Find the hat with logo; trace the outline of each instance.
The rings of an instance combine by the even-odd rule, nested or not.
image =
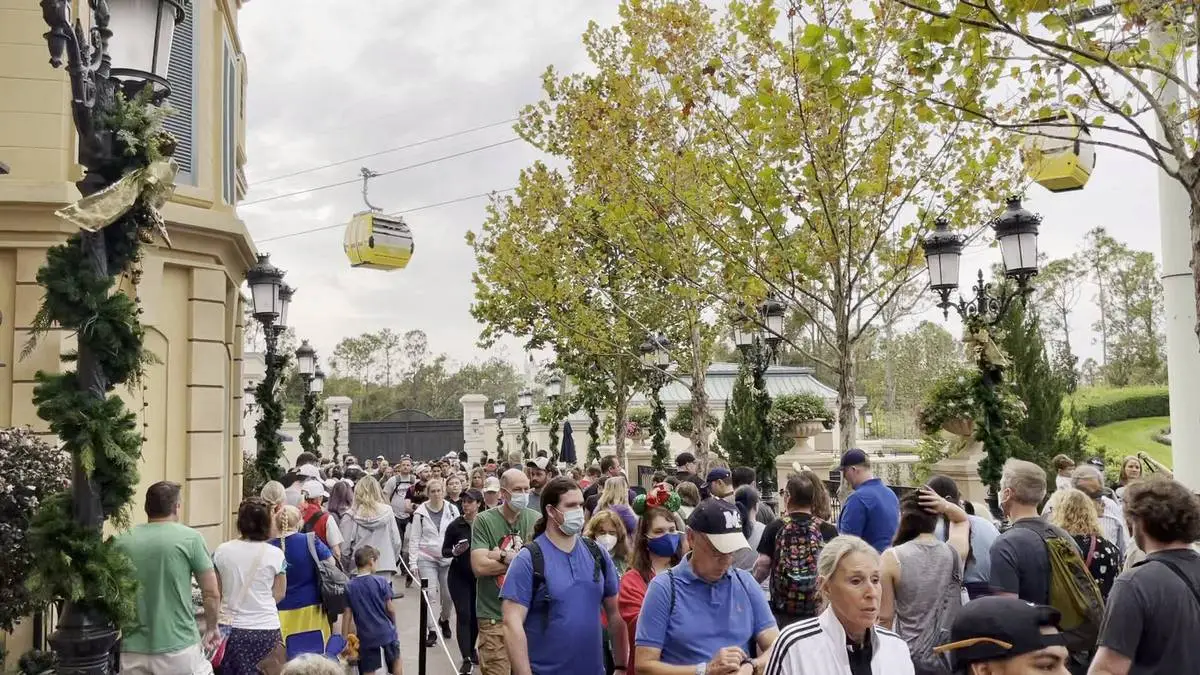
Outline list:
[[[709,471],[706,478],[706,483],[712,483],[713,481],[720,480],[727,481],[731,480],[731,472],[725,468],[717,467],[719,468],[714,468]]]
[[[319,499],[329,496],[323,483],[317,479],[311,479],[304,482],[301,488],[301,492],[309,499]]]
[[[320,477],[319,469],[316,465],[310,464],[307,464],[296,467],[296,472],[300,475],[309,478],[315,479]]]
[[[724,500],[711,498],[702,501],[689,518],[687,524],[689,529],[704,534],[716,550],[724,554],[730,554],[750,546],[743,532],[743,516],[735,505]]]
[[[500,482],[498,478],[493,476],[490,476],[484,480],[483,492],[499,492],[500,488]]]
[[[955,669],[964,670],[975,663],[1008,659],[1048,647],[1065,645],[1065,636],[1060,633],[1042,633],[1041,628],[1048,627],[1057,628],[1061,617],[1059,611],[1051,607],[1032,604],[1015,597],[988,596],[974,600],[960,608],[952,624],[949,643],[935,647],[934,652],[951,654]]]
[[[526,462],[526,466],[532,468],[536,468],[540,470],[545,470],[551,461],[546,457],[537,457]]]
[[[843,470],[847,468],[868,463],[868,458],[865,452],[858,448],[851,448],[842,454],[838,467],[839,469]]]

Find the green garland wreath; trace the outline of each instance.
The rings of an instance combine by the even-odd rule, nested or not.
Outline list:
[[[666,414],[658,388],[651,391],[651,400],[652,404],[650,425],[652,433],[651,442],[652,455],[651,460],[652,468],[657,471],[667,471],[670,465],[669,447],[666,441]]]
[[[290,358],[283,354],[275,354],[275,364],[268,364],[264,378],[256,387],[255,398],[259,405],[261,415],[255,427],[255,434],[257,453],[255,465],[264,482],[277,481],[283,476],[284,470],[279,463],[284,455],[284,447],[278,431],[282,427],[284,420],[284,407],[277,394],[278,389],[283,386],[284,375]]]
[[[305,393],[303,406],[300,416],[301,429],[300,442],[304,451],[315,454],[318,458],[321,456],[319,431],[320,419],[320,412],[317,408],[317,393]]]
[[[145,187],[132,207],[102,231],[108,276],[96,274],[86,256],[83,237],[79,232],[48,250],[46,262],[35,277],[45,294],[22,357],[29,355],[44,332],[54,327],[76,334],[80,346],[86,346],[108,386],[103,399],[81,385],[74,369],[57,373],[37,372],[33,398],[39,414],[92,481],[99,496],[102,516],[119,530],[129,525],[129,509],[139,480],[138,469],[144,437],[137,418],[111,390],[121,385],[140,385],[145,366],[157,360],[144,349],[139,301],[113,289],[119,276],[138,282],[142,245],[153,241],[156,233],[164,231],[162,218],[152,203],[151,191]],[[27,582],[33,596],[46,603],[62,598],[111,618],[120,630],[135,628],[137,585],[131,560],[100,530],[74,521],[71,492],[66,490],[47,499],[35,515],[30,528],[30,546],[40,563]],[[111,134],[114,146],[113,162],[95,170],[112,182],[173,154],[176,141],[160,127],[168,110],[149,105],[148,95],[128,100],[118,92],[112,113],[97,117],[99,132]],[[76,363],[77,353],[64,354],[63,363]]]

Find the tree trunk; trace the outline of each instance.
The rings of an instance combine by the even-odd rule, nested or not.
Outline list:
[[[855,399],[855,381],[856,377],[855,346],[850,339],[849,328],[849,316],[842,319],[835,319],[838,350],[837,394],[838,398],[837,420],[840,431],[840,447],[843,452],[855,446],[856,438],[857,411]]]
[[[619,465],[625,470],[626,464],[626,453],[625,449],[626,433],[626,425],[629,401],[631,397],[618,395],[615,402],[614,411],[616,418],[616,422],[614,432],[614,437],[615,452]]]
[[[1192,249],[1192,262],[1191,260],[1194,293],[1197,312],[1197,322],[1194,330],[1200,339],[1200,180],[1196,180],[1190,190],[1191,206],[1189,219]]]
[[[690,402],[692,413],[692,423],[691,440],[696,458],[702,474],[707,472],[710,459],[710,447],[709,430],[707,425],[708,409],[708,399],[705,387],[706,381],[706,364],[702,354],[702,337],[699,324],[693,321],[691,332],[691,343],[692,377]]]

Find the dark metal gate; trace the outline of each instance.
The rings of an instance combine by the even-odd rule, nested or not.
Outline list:
[[[379,421],[369,422],[352,422],[349,426],[349,443],[350,453],[361,460],[373,459],[381,455],[393,464],[402,456],[409,455],[416,461],[429,460],[443,457],[449,452],[459,453],[464,447],[463,419],[436,419],[419,410],[403,409],[389,414]]]

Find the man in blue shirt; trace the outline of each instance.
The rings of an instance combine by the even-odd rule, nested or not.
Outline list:
[[[899,526],[899,510],[898,499],[894,492],[873,475],[867,454],[860,449],[854,448],[843,453],[838,467],[842,474],[842,479],[854,490],[841,507],[838,526],[840,534],[857,536],[868,542],[881,553],[891,545]]]
[[[653,579],[647,590],[637,625],[636,640],[636,663],[639,674],[679,673],[678,666],[692,667],[697,675],[708,673],[756,675],[764,669],[771,649],[779,633],[762,589],[748,572],[732,567],[733,553],[748,547],[743,528],[747,526],[736,506],[720,499],[706,499],[698,506],[689,518],[687,536],[692,551],[679,565]]]
[[[535,539],[518,553],[509,566],[501,593],[505,642],[513,675],[604,675],[605,669],[600,609],[605,611],[613,644],[613,657],[617,674],[624,675],[628,650],[626,629],[617,608],[618,574],[608,553],[595,543],[579,536],[584,524],[583,494],[574,481],[565,477],[558,477],[546,484],[541,493],[541,517],[534,529]]]

